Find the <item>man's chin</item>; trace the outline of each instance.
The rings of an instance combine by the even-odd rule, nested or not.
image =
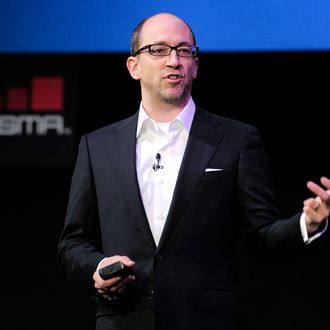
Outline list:
[[[169,104],[176,105],[180,105],[184,102],[185,98],[182,96],[178,96],[180,97],[169,97],[163,98],[164,101]]]
[[[167,93],[162,95],[163,100],[168,103],[171,104],[180,104],[188,97],[181,92],[180,93],[176,92],[177,93]]]

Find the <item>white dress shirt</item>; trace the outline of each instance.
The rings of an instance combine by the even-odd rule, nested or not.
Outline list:
[[[156,244],[158,245],[159,241],[167,216],[171,202],[178,174],[182,160],[195,111],[195,105],[191,97],[186,106],[173,121],[164,123],[156,122],[147,115],[141,103],[139,113],[137,131],[136,158],[137,175],[142,199],[151,230]],[[157,164],[156,155],[158,152],[160,155],[159,165],[162,167],[154,170],[152,165]]]

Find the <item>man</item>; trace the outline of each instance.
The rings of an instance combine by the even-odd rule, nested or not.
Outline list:
[[[326,227],[326,219],[329,214],[329,192],[312,182],[308,183],[310,190],[318,196],[305,201],[304,211],[288,219],[282,219],[276,207],[269,166],[259,133],[255,127],[209,113],[196,106],[191,96],[192,84],[198,73],[198,51],[193,32],[185,22],[172,14],[162,13],[143,20],[134,31],[131,43],[131,54],[126,63],[132,78],[140,81],[142,101],[139,110],[134,116],[86,135],[82,137],[71,189],[65,225],[59,244],[59,261],[62,272],[68,278],[93,290],[97,301],[96,329],[145,330],[175,330],[242,329],[241,307],[235,264],[235,245],[238,227],[244,228],[244,244],[253,251],[267,252],[269,257],[282,258],[289,251],[292,255],[301,253],[316,244]],[[127,276],[103,280],[98,270],[119,260],[133,271]],[[330,181],[323,177],[322,184],[329,189]]]

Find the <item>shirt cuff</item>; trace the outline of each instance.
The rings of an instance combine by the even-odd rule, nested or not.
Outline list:
[[[325,220],[325,223],[322,229],[314,234],[313,236],[309,237],[308,236],[307,228],[305,218],[307,215],[303,212],[300,218],[300,227],[304,243],[307,244],[311,243],[313,241],[322,235],[326,230],[328,226],[328,219]]]
[[[97,272],[100,268],[102,262],[106,259],[108,258],[106,257],[102,259],[99,263],[96,269]]]

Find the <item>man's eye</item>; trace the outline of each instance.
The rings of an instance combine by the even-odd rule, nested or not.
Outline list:
[[[192,54],[191,53],[191,52],[190,48],[178,48],[178,50],[179,54],[186,55]]]
[[[168,51],[164,48],[152,48],[151,50],[152,54],[163,54],[167,52]]]

